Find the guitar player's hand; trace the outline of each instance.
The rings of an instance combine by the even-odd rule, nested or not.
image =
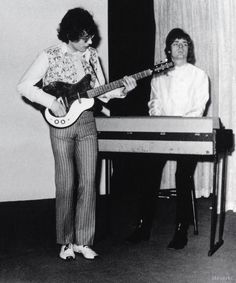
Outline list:
[[[65,116],[66,114],[66,110],[64,106],[59,102],[56,100],[54,100],[50,109],[53,113],[54,115],[58,117]]]
[[[124,88],[123,91],[124,95],[127,95],[127,93],[134,89],[137,85],[137,83],[135,79],[131,76],[125,76],[123,79]]]

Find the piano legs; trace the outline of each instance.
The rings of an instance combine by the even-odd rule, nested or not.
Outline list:
[[[223,235],[225,218],[225,204],[226,182],[227,160],[227,155],[225,152],[222,156],[218,155],[214,156],[213,179],[212,205],[211,217],[211,221],[210,244],[210,249],[207,256],[212,256],[224,243],[223,239]],[[220,181],[219,179],[220,175],[220,168],[221,166],[221,186],[219,185]],[[218,227],[218,241],[216,242],[217,225]],[[218,205],[219,195],[220,197],[220,206],[218,210]],[[222,164],[220,165],[220,160],[222,160]],[[217,214],[219,210],[219,215]]]
[[[218,154],[214,155],[213,166],[213,189],[211,202],[212,202],[211,218],[210,239],[210,248],[208,252],[208,256],[212,256],[224,243],[223,236],[225,217],[225,203],[226,183],[227,161],[227,152],[222,154]],[[111,185],[111,175],[112,167],[111,163],[112,163],[111,159],[107,158],[106,161],[106,189],[107,193],[110,193]],[[218,233],[218,239],[215,238]],[[198,232],[196,229],[196,235]],[[220,175],[221,177],[221,183],[220,180]]]

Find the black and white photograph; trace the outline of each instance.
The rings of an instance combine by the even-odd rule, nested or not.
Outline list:
[[[214,283],[236,282],[236,162],[235,143],[236,121],[236,0],[11,0],[1,0],[0,9],[1,50],[0,55],[1,129],[0,148],[0,283],[172,283]]]

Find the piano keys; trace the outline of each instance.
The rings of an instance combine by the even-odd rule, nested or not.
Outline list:
[[[216,150],[216,139],[219,135],[216,130],[220,130],[220,122],[219,118],[211,118],[207,117],[201,118],[165,117],[114,117],[110,118],[106,117],[98,117],[96,121],[98,136],[99,151],[104,152],[122,152],[145,153],[174,154],[209,155],[213,155]]]

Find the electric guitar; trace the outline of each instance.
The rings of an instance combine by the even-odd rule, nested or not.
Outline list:
[[[78,83],[72,84],[59,81],[53,82],[43,87],[43,91],[44,91],[56,97],[59,102],[65,107],[66,111],[66,115],[62,117],[58,117],[54,116],[51,110],[47,108],[44,110],[43,115],[47,122],[51,125],[57,128],[65,128],[73,124],[78,119],[82,112],[92,107],[94,103],[94,98],[107,92],[112,90],[123,86],[123,79],[117,80],[107,84],[94,88],[90,88],[91,74],[86,74]],[[154,73],[160,73],[174,66],[174,64],[173,61],[162,63],[155,65],[152,69],[148,69],[144,71],[131,75],[134,79],[138,80],[152,75]]]

